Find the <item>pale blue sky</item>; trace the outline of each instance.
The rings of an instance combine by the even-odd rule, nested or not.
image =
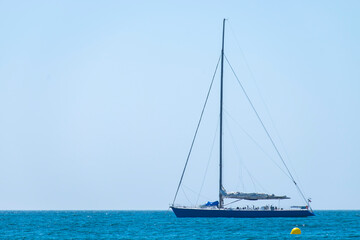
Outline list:
[[[279,133],[283,144],[275,137],[300,182],[307,196],[312,197],[314,209],[359,209],[360,195],[358,188],[360,181],[360,126],[360,67],[360,3],[356,1],[180,1],[176,3],[168,1],[0,1],[0,209],[166,209],[172,201],[213,71],[220,53],[222,18],[229,18],[226,52],[272,134]],[[185,184],[201,182],[209,153],[209,149],[216,127],[217,98],[218,94],[214,92],[207,115],[211,120],[201,128],[200,138],[195,151],[185,178]],[[280,187],[283,182],[265,165],[258,164],[252,148],[239,140],[239,152],[244,161],[253,156],[248,166],[258,179],[266,178],[265,183],[273,181],[271,188],[279,184],[280,193],[291,195],[293,187],[288,180],[286,187]],[[234,114],[245,128],[254,129],[259,128],[239,96],[239,108],[244,110]],[[216,150],[207,177],[211,183],[209,189],[217,190]],[[226,109],[234,110],[230,96],[238,97],[234,87],[227,86]],[[252,134],[270,152],[268,144],[257,129]],[[272,126],[255,84],[254,78],[276,127]],[[228,178],[228,188],[237,185]],[[217,195],[204,191],[216,201]],[[246,66],[246,62],[250,66],[254,79]],[[225,77],[231,79],[228,68]],[[238,45],[246,57],[245,62]],[[205,165],[195,164],[205,160]]]

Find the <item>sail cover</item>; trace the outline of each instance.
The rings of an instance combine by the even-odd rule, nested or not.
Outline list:
[[[209,201],[205,204],[201,206],[205,207],[214,206],[218,206],[219,202],[217,201],[211,202]]]
[[[228,198],[240,199],[247,200],[270,200],[279,199],[277,200],[284,199],[290,199],[289,197],[285,196],[278,196],[273,194],[257,193],[253,193],[235,192],[226,192],[226,191],[223,187],[221,193],[223,197]]]

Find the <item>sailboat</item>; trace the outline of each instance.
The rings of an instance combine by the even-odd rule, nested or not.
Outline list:
[[[254,193],[238,192],[227,192],[223,185],[223,113],[223,83],[224,55],[225,25],[226,19],[223,20],[222,38],[221,61],[220,88],[220,116],[219,125],[220,123],[219,134],[219,197],[218,201],[212,202],[208,202],[201,206],[195,207],[179,206],[175,205],[176,198],[183,179],[190,155],[203,114],[205,106],[204,107],[199,120],[186,162],[177,189],[173,202],[170,207],[177,217],[205,217],[210,218],[214,217],[235,218],[259,218],[282,217],[303,217],[314,216],[313,210],[310,206],[310,200],[306,199],[300,188],[286,165],[282,157],[270,135],[261,119],[250,100],[241,84],[241,86],[255,113],[276,151],[286,168],[292,181],[306,203],[305,206],[295,206],[295,208],[285,209],[279,207],[267,206],[259,208],[229,208],[224,205],[224,199],[227,198],[239,200],[257,201],[258,200],[281,200],[290,199],[285,195],[278,196],[280,195],[252,192]],[[206,104],[209,94],[209,90],[205,104]]]

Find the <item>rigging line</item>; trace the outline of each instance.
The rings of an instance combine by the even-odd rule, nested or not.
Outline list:
[[[237,46],[239,49],[244,61],[247,68],[253,81],[259,95],[262,102],[262,103],[265,107],[266,112],[270,120],[270,122],[275,131],[275,133],[279,140],[281,146],[284,152],[286,157],[290,162],[290,166],[295,175],[299,185],[302,185],[294,167],[293,167],[291,159],[288,154],[284,144],[278,130],[277,129],[274,121],[271,115],[268,107],[262,95],[254,74],[250,67],[250,65],[247,60],[245,56],[244,52],[241,47],[239,41],[237,37],[230,21],[229,20],[229,25],[234,38]]]
[[[242,49],[240,46],[239,42],[235,33],[230,23],[230,28],[233,35],[236,43],[244,60],[245,64],[247,68],[250,73],[251,78],[254,82],[254,84],[257,90],[261,100],[264,106],[273,126],[278,137],[280,138],[280,136],[278,133],[277,128],[276,128],[267,105],[263,97],[259,88],[254,74],[253,73]],[[283,145],[282,142],[281,145]],[[285,147],[283,146],[282,146],[283,148]]]
[[[225,124],[229,132],[230,137],[236,153],[238,158],[246,171],[248,174],[253,185],[255,191],[256,193],[257,189],[255,182],[256,182],[263,191],[268,192],[259,182],[255,177],[253,177],[249,170],[247,168],[243,161],[241,159],[238,148],[236,146],[235,139],[231,133],[231,132],[228,125],[227,121],[225,121]]]
[[[300,185],[298,186],[302,186],[301,180],[297,174],[296,169],[295,169],[292,161],[286,149],[281,137],[280,136],[270,115],[270,113],[269,112],[270,119],[274,128],[280,143],[280,145],[282,148],[285,154],[286,160],[287,158],[290,164],[290,167],[292,170],[297,180],[297,183]]]
[[[291,180],[292,180],[288,174],[276,163],[274,159],[270,157],[270,156],[260,145],[248,132],[243,129],[239,123],[230,115],[226,109],[224,109],[226,114],[230,117],[230,119],[234,121],[238,126],[257,146],[275,165]]]
[[[243,199],[239,199],[234,201],[233,201],[224,205],[225,206],[229,205],[242,200]]]
[[[185,185],[182,185],[182,188],[186,188],[187,189],[195,195],[199,193]],[[201,197],[207,199],[212,199],[210,197],[200,194]]]
[[[192,203],[187,196],[183,188],[184,187],[181,188],[185,197],[190,204],[191,206],[192,204]]]
[[[240,163],[239,169],[240,171],[239,175],[240,175],[238,179],[236,179],[242,183],[243,191],[246,192],[246,190],[244,182],[244,178],[245,174],[243,172],[242,166],[248,174],[250,176],[249,172],[247,170],[245,165],[242,161],[242,157],[240,156],[239,151],[236,147],[235,141],[233,135],[231,133],[230,129],[228,125],[228,123],[226,120],[226,125],[229,131],[229,134],[232,140],[232,142],[234,146],[235,151],[239,160],[239,165]],[[227,113],[226,109],[224,109],[225,113]],[[236,187],[238,185],[237,183]],[[229,114],[228,115],[229,117]]]
[[[225,57],[225,58],[231,69],[244,94],[245,95],[253,110],[262,126],[268,137],[276,151],[279,157],[284,165],[292,180],[299,192],[303,198],[306,204],[309,204],[300,188],[292,175],[283,158],[279,151],[270,135],[265,126],[259,115],[254,106],[248,95],[239,79],[236,74],[234,70],[228,60],[226,56]]]
[[[245,176],[242,168],[241,167],[240,165],[239,168],[239,175],[240,175],[238,179],[238,182],[240,179],[240,183],[241,181],[243,191],[246,192],[246,190],[244,180],[244,176]]]
[[[199,198],[200,195],[202,191],[205,180],[207,173],[209,165],[211,160],[212,154],[214,147],[215,142],[217,135],[217,133],[219,125],[219,119],[217,125],[213,140],[210,153],[204,176],[202,182],[200,190],[197,198],[195,206],[196,205],[197,205]]]
[[[173,204],[174,205],[179,189],[182,182],[183,177],[189,160],[192,150],[197,134],[199,128],[204,112],[210,93],[215,77],[218,67],[220,61],[220,57],[219,57],[214,73],[212,79],[208,92],[206,98],[198,123],[196,129],[187,157],[185,165],[179,182],[176,193],[174,197]]]

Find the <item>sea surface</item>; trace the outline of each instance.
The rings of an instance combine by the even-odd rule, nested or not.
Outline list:
[[[0,211],[0,239],[360,239],[360,211],[315,211],[316,217],[300,218],[243,219],[207,218],[178,218],[170,211]],[[302,230],[302,235],[290,235],[290,230],[296,226]]]

